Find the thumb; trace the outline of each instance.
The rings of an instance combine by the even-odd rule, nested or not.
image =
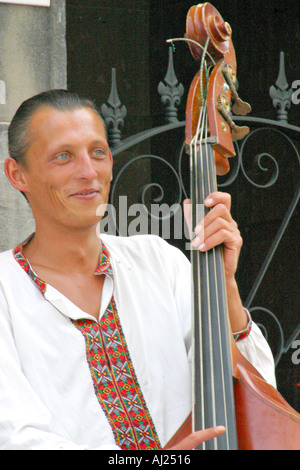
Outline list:
[[[217,426],[210,428],[193,432],[186,437],[182,439],[179,443],[172,447],[167,450],[191,450],[196,448],[202,443],[208,440],[215,438],[219,436],[225,432],[225,426]]]
[[[183,202],[183,207],[184,217],[189,231],[190,237],[191,239],[191,200],[189,199],[185,199]]]

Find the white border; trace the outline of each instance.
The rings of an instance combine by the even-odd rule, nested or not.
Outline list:
[[[50,7],[50,4],[51,0],[0,0],[0,3],[13,4],[26,5],[31,6],[35,6]]]

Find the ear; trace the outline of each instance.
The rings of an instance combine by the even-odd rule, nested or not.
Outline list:
[[[5,160],[4,165],[5,174],[13,187],[18,190],[24,192],[27,190],[27,186],[26,181],[24,166],[23,166],[17,162],[12,158],[10,157]]]
[[[112,168],[111,177],[111,181],[110,179],[111,183],[113,179],[113,158],[110,148],[109,150],[109,156]]]

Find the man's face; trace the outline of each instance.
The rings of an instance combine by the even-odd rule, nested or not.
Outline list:
[[[107,203],[112,175],[112,159],[107,141],[104,127],[100,119],[94,111],[89,108],[80,108],[73,111],[60,111],[47,106],[39,109],[33,116],[30,123],[28,133],[30,145],[25,157],[26,165],[24,171],[24,176],[26,180],[26,193],[34,214],[37,223],[46,219],[50,224],[50,219],[60,224],[76,227],[86,227],[94,225],[98,222],[96,215],[97,207]]]

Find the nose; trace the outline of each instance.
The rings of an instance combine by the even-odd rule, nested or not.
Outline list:
[[[85,151],[80,153],[77,158],[76,172],[78,178],[87,179],[94,179],[97,175],[93,162],[88,152],[86,151]]]

